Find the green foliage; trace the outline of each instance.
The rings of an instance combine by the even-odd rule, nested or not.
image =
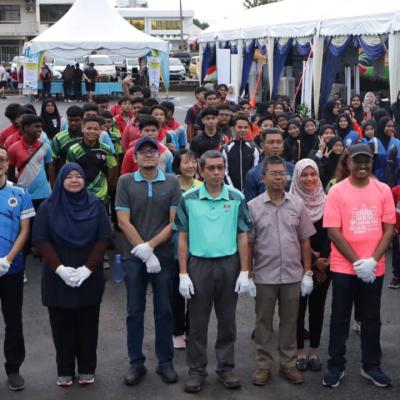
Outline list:
[[[311,116],[311,111],[307,104],[303,103],[301,103],[301,104],[297,106],[297,114],[298,112],[303,120]]]
[[[252,8],[267,4],[276,2],[282,0],[244,0],[243,2],[243,6],[249,9],[250,8]]]

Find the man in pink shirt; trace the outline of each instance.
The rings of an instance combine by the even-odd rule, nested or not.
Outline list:
[[[385,270],[385,252],[390,245],[396,220],[394,203],[390,188],[386,185],[371,177],[373,154],[368,144],[356,144],[349,148],[349,165],[350,177],[333,186],[328,195],[324,213],[323,226],[328,229],[328,234],[332,242],[330,265],[333,286],[332,301],[332,310],[330,328],[328,372],[321,383],[328,387],[337,387],[344,376],[346,362],[345,355],[353,302],[356,304],[361,322],[361,342],[362,362],[361,375],[380,387],[391,386],[391,379],[379,368],[382,354],[380,344],[380,306],[382,287]]]

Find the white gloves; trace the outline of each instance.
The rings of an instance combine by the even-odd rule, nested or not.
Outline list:
[[[80,287],[83,282],[88,278],[89,278],[92,273],[92,271],[85,266],[78,267],[75,271],[76,286],[79,287]]]
[[[249,291],[250,284],[248,276],[248,271],[241,271],[237,279],[235,289],[234,291],[239,294],[241,294],[245,293]]]
[[[76,269],[71,267],[65,267],[64,265],[60,265],[55,271],[58,276],[65,282],[65,284],[71,287],[77,287],[78,278],[76,274]]]
[[[304,297],[312,293],[313,288],[313,280],[312,276],[304,274],[301,283],[301,297],[302,295]]]
[[[254,279],[249,279],[249,295],[251,298],[255,298],[256,296],[256,286],[253,280]]]
[[[161,266],[158,258],[152,253],[148,260],[144,263],[146,263],[146,266],[147,272],[151,274],[158,273],[161,271]]]
[[[145,263],[146,263],[153,254],[154,249],[150,246],[148,242],[144,243],[143,243],[136,246],[131,250],[131,254],[139,258]]]
[[[180,282],[179,287],[179,291],[182,296],[187,300],[191,298],[191,295],[194,295],[194,287],[192,282],[188,274],[179,274]]]
[[[7,260],[7,256],[0,258],[0,277],[4,275],[8,272],[11,265],[8,259]]]
[[[366,283],[372,283],[376,280],[375,271],[377,265],[377,261],[372,257],[371,257],[367,259],[361,259],[353,263],[354,269],[358,277]]]

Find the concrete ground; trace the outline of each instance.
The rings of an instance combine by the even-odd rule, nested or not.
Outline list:
[[[180,377],[179,383],[169,386],[161,382],[160,378],[155,374],[156,360],[154,353],[154,331],[151,290],[149,287],[145,329],[144,350],[147,357],[148,374],[140,385],[135,387],[128,387],[123,384],[123,378],[128,366],[125,320],[126,314],[126,295],[124,285],[113,283],[111,270],[106,271],[107,282],[101,310],[100,333],[98,349],[98,367],[96,373],[96,382],[93,386],[82,388],[77,385],[67,389],[60,389],[55,384],[56,374],[55,353],[51,335],[47,310],[41,305],[40,288],[41,265],[38,259],[29,258],[27,270],[29,281],[25,286],[24,313],[24,328],[26,344],[26,359],[20,371],[26,379],[26,388],[23,392],[13,393],[7,389],[5,372],[0,368],[0,400],[20,400],[93,399],[116,400],[130,398],[156,400],[161,399],[187,399],[193,397],[199,399],[242,400],[263,398],[284,400],[325,399],[342,400],[353,399],[374,400],[379,398],[386,399],[400,399],[400,342],[399,338],[400,326],[400,290],[396,291],[386,288],[391,275],[389,266],[383,292],[382,307],[382,333],[383,365],[386,372],[393,378],[394,384],[392,388],[380,389],[360,377],[360,338],[355,332],[350,332],[347,349],[348,363],[345,378],[338,389],[329,389],[322,387],[321,383],[327,358],[327,349],[330,307],[330,295],[327,301],[325,322],[322,339],[320,355],[324,363],[324,369],[321,373],[305,372],[306,381],[303,385],[295,386],[284,381],[278,374],[279,361],[277,354],[272,379],[266,387],[256,387],[251,384],[251,378],[254,367],[254,344],[249,335],[254,325],[254,301],[246,296],[241,297],[238,304],[237,319],[236,370],[242,381],[242,389],[235,391],[227,391],[216,380],[214,371],[216,363],[213,348],[216,337],[216,325],[214,315],[211,320],[209,332],[209,379],[204,389],[199,395],[189,395],[183,392],[183,384],[187,376],[187,369],[185,359],[185,351],[177,351],[174,364]],[[182,121],[186,107],[192,103],[193,96],[189,94],[173,93],[177,106],[177,118]],[[15,97],[0,102],[0,115],[3,116],[5,104],[22,99]],[[0,326],[0,343],[4,337],[4,326],[1,319]],[[3,117],[0,117],[0,129],[8,124]],[[277,317],[274,324],[274,332],[278,332],[279,322]],[[60,108],[63,114],[68,104],[60,103]],[[4,361],[0,351],[0,363]]]

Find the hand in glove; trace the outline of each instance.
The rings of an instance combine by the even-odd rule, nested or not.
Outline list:
[[[9,270],[11,264],[7,258],[7,256],[0,258],[0,277],[6,274]]]
[[[65,282],[65,284],[71,287],[77,287],[77,283],[78,279],[76,272],[77,271],[75,268],[69,267],[65,267],[64,265],[60,265],[55,271],[58,276]]]
[[[234,291],[239,294],[241,294],[245,293],[249,291],[250,284],[248,276],[248,271],[241,271],[237,279],[235,289]]]
[[[187,299],[187,300],[191,298],[191,295],[194,295],[194,287],[192,282],[188,274],[179,274],[180,282],[179,287],[179,291],[183,298]]]
[[[144,262],[146,263],[153,254],[154,249],[150,246],[148,242],[144,243],[143,243],[136,246],[131,250],[131,254],[139,258]]]
[[[253,280],[254,279],[249,279],[249,293],[250,297],[255,298],[256,296],[256,286]]]
[[[312,276],[304,274],[301,283],[301,297],[302,295],[304,297],[312,293],[313,288],[313,280]]]
[[[85,266],[82,266],[76,269],[77,284],[75,285],[78,287],[80,287],[83,282],[88,278],[89,278],[92,273],[92,271]]]
[[[158,273],[161,271],[161,266],[158,258],[153,254],[152,253],[150,257],[146,262],[146,266],[147,272],[151,274]]]
[[[375,274],[375,270],[377,265],[377,261],[372,257],[371,257],[367,259],[361,259],[357,261],[353,264],[354,268],[355,271],[358,277],[366,283],[370,283],[374,282],[376,278]]]

